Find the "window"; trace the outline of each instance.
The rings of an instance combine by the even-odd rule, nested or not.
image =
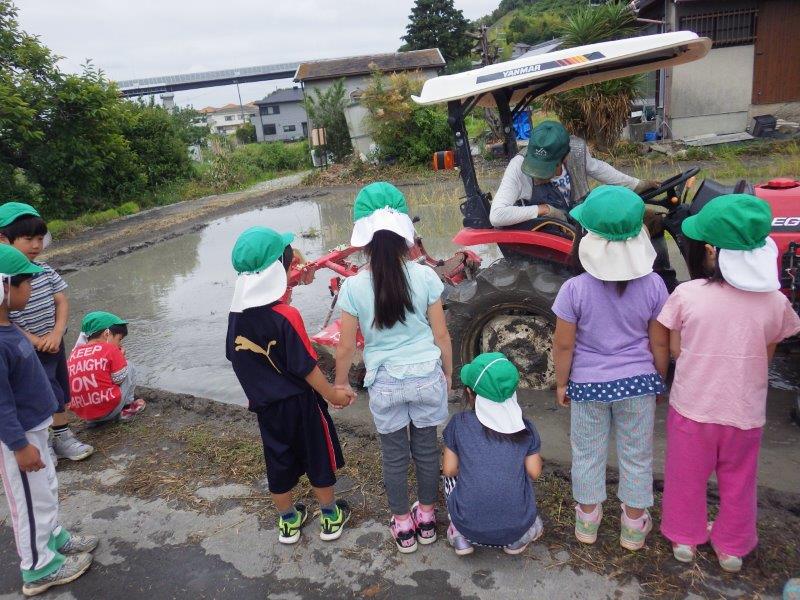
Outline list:
[[[296,131],[296,126],[294,125],[285,125],[287,126],[283,126],[283,131],[286,132],[292,132]]]
[[[263,124],[262,129],[263,133],[265,136],[272,135],[276,135],[277,132],[275,124]]]
[[[280,114],[280,106],[277,104],[269,104],[260,106],[260,115],[275,115]]]
[[[681,17],[680,22],[680,29],[693,31],[700,36],[712,38],[714,48],[751,44],[755,42],[757,17],[758,9],[739,9],[713,13],[706,13]]]
[[[232,121],[236,119],[236,115],[226,115],[224,118],[225,121]]]

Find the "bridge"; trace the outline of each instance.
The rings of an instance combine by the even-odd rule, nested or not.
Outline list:
[[[204,72],[144,78],[120,81],[116,82],[123,97],[135,97],[148,95],[163,94],[186,90],[272,80],[293,78],[300,62],[293,62]]]

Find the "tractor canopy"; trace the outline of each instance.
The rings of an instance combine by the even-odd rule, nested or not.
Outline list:
[[[688,63],[704,57],[711,47],[712,41],[688,30],[669,33],[635,37],[592,44],[512,60],[453,75],[440,76],[426,81],[419,96],[413,96],[413,101],[425,105],[461,100],[476,96],[482,96],[476,105],[493,108],[497,102],[493,91],[509,90],[508,104],[513,106],[530,97],[561,92],[586,85]]]

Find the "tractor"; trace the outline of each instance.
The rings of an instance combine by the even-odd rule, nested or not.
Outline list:
[[[593,83],[684,64],[704,57],[712,42],[691,32],[674,32],[599,43],[504,62],[453,75],[440,76],[426,81],[416,102],[423,104],[446,104],[453,134],[456,160],[467,197],[460,206],[464,227],[452,240],[464,248],[445,261],[429,256],[419,238],[409,256],[434,268],[445,285],[444,302],[456,369],[484,350],[502,351],[516,363],[524,377],[522,384],[533,389],[551,389],[555,383],[551,349],[555,318],[550,308],[561,285],[571,275],[569,264],[577,223],[554,222],[546,217],[526,224],[525,230],[492,228],[489,218],[491,195],[480,189],[464,119],[476,106],[497,108],[505,137],[502,147],[508,160],[518,152],[513,125],[514,116],[527,109],[536,98]],[[753,193],[771,204],[775,218],[773,236],[781,252],[779,265],[782,287],[796,308],[800,309],[798,266],[800,262],[800,182],[782,178],[752,187],[743,180],[730,188],[706,179],[690,199],[688,191],[699,169],[694,168],[670,178],[641,196],[647,204],[659,208],[654,237],[669,233],[685,257],[685,243],[680,227],[682,220],[717,195],[739,191]],[[341,278],[356,274],[362,265],[354,261],[360,249],[343,246],[316,260],[292,269],[289,286],[308,281],[319,268],[336,272],[329,285],[333,298],[328,318],[322,330],[311,339],[329,355],[338,341],[339,323],[331,320]],[[503,257],[484,269],[478,255],[466,248],[481,244],[497,244]],[[675,273],[668,264],[656,269],[671,289],[676,285]],[[800,393],[794,416],[800,424]]]

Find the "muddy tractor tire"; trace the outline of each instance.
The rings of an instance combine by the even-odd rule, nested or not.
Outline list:
[[[566,269],[543,262],[502,259],[480,272],[475,278],[447,288],[445,299],[447,324],[452,338],[454,370],[454,383],[458,383],[459,368],[482,352],[503,352],[520,370],[520,386],[535,389],[552,389],[555,385],[555,373],[551,351],[555,320],[551,307],[558,291],[570,274]]]

